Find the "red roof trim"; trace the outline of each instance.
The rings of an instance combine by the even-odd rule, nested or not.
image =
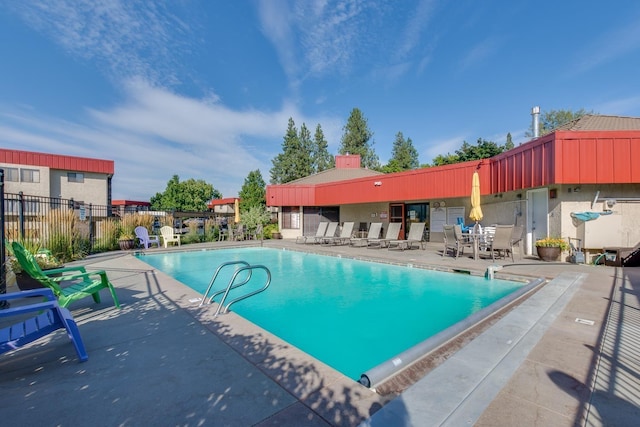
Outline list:
[[[108,160],[71,156],[6,149],[0,148],[0,162],[10,164],[18,164],[34,166],[47,167],[51,169],[57,169],[84,172],[108,174],[113,175],[115,171],[114,160]]]

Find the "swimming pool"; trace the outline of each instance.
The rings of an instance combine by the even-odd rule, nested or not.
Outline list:
[[[525,283],[505,280],[489,280],[479,277],[298,252],[263,248],[237,248],[189,252],[179,252],[142,255],[139,259],[203,294],[217,267],[224,262],[241,260],[267,266],[272,273],[272,282],[267,291],[242,301],[232,306],[233,311],[355,380],[364,372],[477,312],[487,306],[522,287]],[[231,267],[221,270],[213,290],[225,288],[235,268]],[[264,284],[265,276],[255,271],[253,281],[244,287],[258,288]]]

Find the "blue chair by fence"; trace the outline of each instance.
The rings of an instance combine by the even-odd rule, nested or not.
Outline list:
[[[38,300],[40,302],[0,310],[0,319],[20,315],[20,319],[24,319],[24,314],[35,312],[35,316],[18,322],[10,326],[0,329],[0,354],[20,348],[27,344],[37,340],[59,329],[65,329],[74,346],[80,362],[86,361],[88,357],[78,328],[70,312],[65,308],[60,307],[51,289],[45,288],[4,294],[0,294],[0,301],[5,301],[23,298],[40,296],[44,297],[44,301]]]

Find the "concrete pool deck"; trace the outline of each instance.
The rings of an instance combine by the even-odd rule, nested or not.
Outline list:
[[[565,426],[633,425],[640,415],[640,269],[548,263],[526,258],[522,262],[498,261],[506,267],[499,273],[555,279],[398,396],[381,396],[347,378],[232,313],[214,319],[212,307],[198,308],[198,293],[146,265],[125,251],[91,256],[82,262],[89,269],[105,269],[117,289],[122,309],[115,309],[107,292],[103,292],[100,305],[87,298],[70,306],[90,356],[86,363],[80,363],[65,333],[59,332],[19,350],[0,356],[0,385],[4,393],[0,403],[3,424],[32,425],[198,425],[263,426],[396,425],[400,426],[465,425],[495,426],[500,425]],[[265,241],[264,246],[301,250],[405,264],[483,273],[492,261],[441,257],[442,244],[428,244],[426,250],[403,251],[299,244],[285,240]],[[188,250],[237,245],[251,245],[257,242],[224,242],[181,247]]]

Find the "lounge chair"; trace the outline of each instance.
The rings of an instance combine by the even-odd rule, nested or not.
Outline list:
[[[17,349],[27,344],[37,340],[59,329],[65,329],[74,346],[80,362],[86,361],[88,356],[77,326],[70,312],[65,308],[61,308],[50,288],[0,294],[0,301],[5,301],[31,297],[44,297],[45,301],[38,300],[40,302],[0,310],[0,318],[7,318],[19,315],[20,321],[10,326],[0,329],[0,354]],[[35,316],[24,320],[26,313],[35,313]]]
[[[418,247],[421,247],[423,240],[423,236],[426,223],[422,222],[417,223],[412,223],[407,237],[405,240],[391,240],[389,243],[389,250],[393,247],[403,250],[412,248],[414,244],[418,244]]]
[[[354,226],[354,222],[345,222],[343,225],[339,236],[329,237],[324,237],[323,243],[330,244],[339,245],[337,244],[343,245],[349,242],[352,236]]]
[[[398,240],[399,235],[401,230],[402,223],[398,222],[388,223],[387,231],[384,238],[377,238],[367,239],[367,247],[373,247],[378,248],[387,247],[390,241],[394,240]]]
[[[315,235],[313,236],[298,236],[296,239],[296,243],[307,243],[309,240],[314,241],[314,239],[322,238],[324,237],[329,223],[325,221],[318,223],[318,227]]]
[[[337,230],[338,224],[338,222],[329,222],[327,226],[326,234],[322,237],[314,239],[314,243],[321,243],[325,242],[325,239],[331,239],[335,237],[335,234]]]
[[[377,222],[375,223],[371,223],[368,232],[367,237],[363,238],[350,238],[350,246],[366,246],[369,239],[379,238],[382,227],[382,222]]]
[[[170,226],[163,226],[160,230],[164,245],[164,249],[168,247],[168,243],[176,243],[179,247],[181,243],[180,240],[180,235],[178,235],[174,233],[174,229]]]
[[[91,296],[96,303],[100,303],[100,298],[99,291],[107,288],[110,292],[116,307],[120,307],[115,291],[104,270],[87,272],[83,266],[59,268],[43,271],[31,253],[27,250],[18,242],[14,241],[12,244],[13,253],[23,270],[30,276],[40,282],[43,286],[51,289],[58,300],[61,307],[66,308],[71,302]],[[71,282],[71,285],[63,287],[59,284],[62,282]]]
[[[143,226],[139,226],[134,229],[135,234],[139,241],[141,245],[143,245],[145,249],[149,249],[150,245],[155,244],[160,248],[160,241],[158,235],[149,235],[148,230]]]
[[[447,254],[450,249],[452,250],[456,260],[460,254],[464,254],[464,248],[469,247],[474,248],[474,241],[468,236],[464,236],[459,225],[444,225],[443,229],[444,233],[444,244],[443,257]]]

